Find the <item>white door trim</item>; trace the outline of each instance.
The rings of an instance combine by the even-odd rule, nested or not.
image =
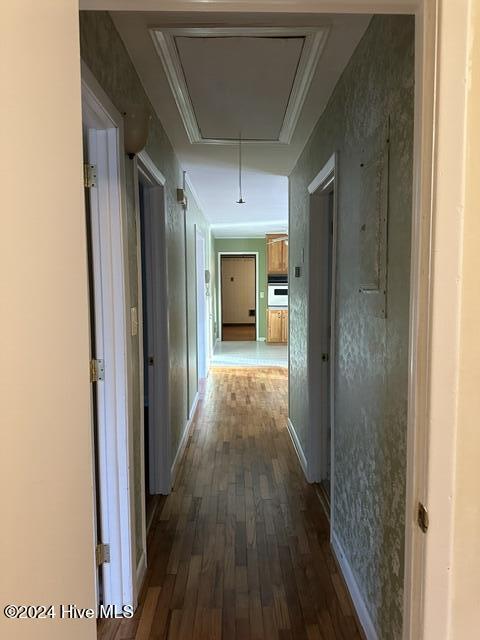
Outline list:
[[[259,252],[247,251],[244,252],[240,251],[220,251],[217,256],[218,290],[219,305],[218,312],[218,316],[219,320],[218,324],[219,334],[218,340],[222,342],[222,293],[221,270],[221,256],[236,255],[255,256],[256,268],[256,340],[259,341]]]
[[[145,204],[150,216],[150,232],[153,288],[157,293],[152,302],[151,309],[153,323],[154,365],[152,372],[154,393],[158,401],[154,405],[155,409],[152,421],[156,428],[150,432],[150,450],[153,454],[150,470],[150,485],[154,493],[167,495],[171,490],[170,461],[169,380],[168,375],[169,371],[168,364],[169,344],[167,303],[167,271],[165,233],[166,192],[164,188],[166,179],[147,153],[143,151],[137,155],[135,162],[135,178],[137,185],[137,195],[139,174],[149,186],[145,191]],[[139,262],[139,335],[143,336],[143,306],[141,280],[141,254],[139,250],[138,255]],[[139,339],[139,366],[141,373],[141,388],[140,395],[142,399],[144,391],[143,368],[144,357],[143,348],[143,341]],[[140,213],[138,205],[136,214],[138,218],[137,230],[140,231]],[[145,458],[142,454],[142,466]]]
[[[318,482],[322,479],[325,469],[324,457],[321,453],[324,446],[323,437],[325,425],[320,425],[322,418],[319,414],[320,406],[314,399],[322,400],[318,392],[322,379],[322,365],[319,359],[321,348],[318,338],[318,329],[322,323],[321,305],[323,301],[318,299],[318,305],[313,305],[312,301],[317,295],[317,281],[311,277],[315,267],[318,268],[318,251],[313,251],[310,246],[308,272],[309,272],[308,343],[309,396],[312,400],[309,412],[309,431],[307,459],[308,481],[313,482]],[[336,174],[337,154],[334,153],[308,187],[309,199],[309,229],[315,221],[311,217],[328,215],[328,206],[323,207],[319,212],[319,207],[312,202],[313,194],[329,193],[333,184],[334,201],[333,206],[333,221],[331,289],[331,314],[330,318],[331,328],[329,351],[330,391],[330,413],[329,417],[331,429],[330,458],[331,467],[330,472],[330,534],[332,540],[334,504],[334,422],[335,341],[336,299],[336,261],[337,239],[337,178]],[[313,241],[313,234],[309,233],[309,240]]]
[[[197,364],[197,389],[198,391],[199,381],[205,379],[208,374],[208,318],[208,314],[205,279],[205,271],[207,266],[206,261],[206,245],[205,236],[196,223],[195,226],[195,265],[196,285],[195,289],[196,295],[196,312],[197,342],[196,356]],[[198,290],[199,285],[198,262],[198,256],[197,249],[199,240],[203,246],[203,255],[204,263],[203,278],[204,316],[203,334],[204,342],[204,376],[200,378],[199,361],[199,338],[199,325],[198,321],[199,315]]]
[[[99,463],[100,505],[104,542],[110,544],[110,561],[102,566],[104,604],[127,605],[136,604],[137,595],[134,582],[134,568],[135,542],[133,492],[133,449],[131,439],[132,409],[132,372],[129,366],[130,358],[128,307],[130,298],[126,241],[126,220],[125,175],[123,145],[123,119],[82,60],[82,106],[95,122],[89,130],[89,162],[96,164],[98,173],[96,193],[91,193],[93,258],[95,273],[100,276],[96,284],[96,300],[103,300],[96,310],[96,329],[103,344],[97,346],[96,357],[105,359],[105,381],[97,383],[97,394],[103,419],[99,419]]]
[[[149,479],[150,489],[153,494],[168,494],[171,489],[170,415],[169,402],[168,332],[167,297],[165,230],[166,192],[165,187],[166,179],[146,151],[142,150],[133,160],[133,176],[134,180],[137,257],[137,276],[138,362],[140,414],[140,444],[141,520],[142,550],[136,573],[136,589],[140,591],[147,568],[147,528],[145,504],[146,493],[145,478],[145,443],[144,380],[143,317],[141,233],[139,190],[139,180],[142,179],[145,185],[145,223],[149,231],[147,240],[151,242],[150,252],[152,279],[152,289],[158,293],[153,300],[151,306],[154,367],[151,372],[152,379],[151,394],[156,400],[149,408],[150,424],[156,427],[149,430],[149,446],[150,460]]]

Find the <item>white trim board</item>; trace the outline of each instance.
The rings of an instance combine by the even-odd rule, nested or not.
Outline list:
[[[315,27],[195,27],[170,29],[158,27],[149,29],[156,50],[161,60],[190,142],[194,144],[237,145],[237,140],[204,138],[201,133],[184,74],[175,39],[182,36],[200,38],[225,37],[231,36],[242,37],[262,37],[267,38],[296,36],[305,38],[278,139],[272,140],[244,140],[245,144],[289,144],[292,138],[313,78],[314,73],[328,37],[329,26]]]
[[[335,480],[334,464],[335,460],[335,377],[336,356],[335,352],[336,302],[337,190],[337,154],[334,152],[308,187],[309,199],[308,225],[309,233],[308,269],[310,273],[326,273],[322,253],[314,250],[319,241],[323,242],[330,233],[328,227],[329,222],[328,195],[333,192],[331,259],[330,317],[327,322],[322,311],[328,303],[326,296],[329,287],[322,278],[308,280],[308,328],[307,355],[309,411],[308,434],[308,476],[310,482],[319,482],[326,477],[328,455],[327,450],[327,427],[330,426],[330,531],[332,539],[334,530]],[[324,367],[328,367],[330,395],[325,395],[326,375]],[[324,352],[328,352],[328,363],[323,364],[319,355]],[[328,416],[322,407],[328,397],[329,411]],[[325,338],[328,332],[326,322],[331,328],[329,341]]]
[[[357,616],[367,640],[380,640],[360,590],[342,547],[337,536],[333,532],[331,540],[332,549],[346,584],[357,615]]]
[[[129,312],[130,298],[126,236],[127,229],[123,140],[123,119],[86,65],[81,61],[83,118],[88,140],[88,161],[97,165],[97,184],[90,192],[95,300],[101,304],[95,304],[95,357],[105,359],[109,368],[105,380],[97,383],[98,413],[98,444],[100,499],[97,509],[100,513],[103,541],[110,545],[110,562],[102,565],[104,603],[119,606],[136,605],[138,594],[137,585],[134,579],[136,546],[135,529],[135,510],[133,490],[133,449],[131,425],[133,421],[133,373],[131,365],[130,322]]]
[[[178,471],[184,455],[190,432],[193,425],[196,411],[199,400],[199,393],[197,392],[190,411],[190,417],[184,428],[175,457],[171,466],[171,484],[174,485]]]
[[[302,447],[290,418],[287,418],[287,426],[290,437],[296,454],[306,479],[308,481],[308,469],[307,460]]]
[[[255,256],[256,278],[256,320],[255,324],[256,330],[256,340],[259,341],[259,299],[260,301],[259,292],[259,252],[247,251],[219,251],[217,258],[217,272],[218,294],[218,330],[220,335],[217,339],[218,341],[222,341],[222,293],[221,270],[221,257],[224,255],[229,256],[227,255],[235,256],[233,255],[246,256]]]
[[[150,487],[153,493],[166,495],[170,492],[171,480],[169,472],[170,462],[169,386],[168,368],[163,365],[169,361],[169,341],[167,307],[165,303],[167,296],[167,264],[164,227],[165,223],[166,201],[165,178],[146,151],[141,151],[134,161],[134,173],[136,206],[137,252],[138,285],[139,363],[140,391],[141,407],[143,407],[144,391],[143,315],[142,264],[140,233],[141,224],[140,220],[139,187],[139,176],[145,181],[145,213],[148,219],[143,220],[148,229],[152,278],[153,299],[150,305],[152,332],[151,337],[154,361],[158,364],[152,368],[151,394],[157,399],[150,414],[149,447],[154,459],[150,461]],[[144,484],[144,413],[142,409],[141,416],[141,477]],[[142,503],[144,507],[146,487],[142,483]]]
[[[162,173],[146,151],[142,150],[137,155],[137,160],[138,164],[137,168],[149,185],[159,185],[164,186],[166,183],[166,179]]]

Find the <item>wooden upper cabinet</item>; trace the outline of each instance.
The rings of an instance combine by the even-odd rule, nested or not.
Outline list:
[[[267,274],[288,274],[288,243],[284,240],[279,240],[275,242],[271,241],[280,238],[284,238],[285,234],[270,234],[266,236],[267,248]]]

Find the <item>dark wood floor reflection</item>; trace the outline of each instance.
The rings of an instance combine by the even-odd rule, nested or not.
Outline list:
[[[204,400],[200,403],[184,459],[173,491],[158,511],[150,533],[148,558],[149,568],[138,611],[132,620],[109,622],[98,630],[101,640],[176,640],[254,640],[269,639],[288,640],[360,640],[350,603],[329,547],[327,522],[314,488],[305,482],[286,429],[287,405],[287,374],[285,369],[216,369],[210,372]]]
[[[256,341],[256,329],[255,324],[251,324],[225,325],[224,323],[222,330],[222,341]]]

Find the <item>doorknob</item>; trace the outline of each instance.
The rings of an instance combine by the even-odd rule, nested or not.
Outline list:
[[[321,356],[322,361],[326,362],[327,361],[329,360],[329,354],[327,353],[322,353],[322,358]]]
[[[148,364],[149,366],[153,366],[154,364],[154,360],[153,356],[149,356],[148,359]]]

